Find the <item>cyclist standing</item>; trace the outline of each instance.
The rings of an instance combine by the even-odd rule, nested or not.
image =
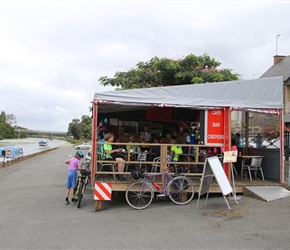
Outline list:
[[[81,168],[81,164],[80,160],[84,157],[83,153],[81,151],[77,151],[74,157],[72,157],[64,162],[69,165],[69,170],[66,185],[67,190],[66,191],[66,198],[64,203],[67,205],[70,204],[75,204],[76,200],[72,197],[74,197],[74,191],[76,187],[77,177],[77,170],[80,170]],[[69,196],[71,190],[71,202],[69,202]]]

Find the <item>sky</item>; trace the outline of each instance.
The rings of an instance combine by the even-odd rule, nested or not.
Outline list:
[[[129,70],[135,67],[138,62],[147,62],[153,57],[177,59],[193,54],[197,56],[208,55],[221,63],[220,68],[228,68],[241,75],[241,79],[257,79],[272,65],[274,54],[290,56],[290,1],[145,1],[101,1],[93,0],[72,1],[66,0],[8,1],[0,0],[0,111],[16,116],[17,125],[28,129],[67,132],[69,123],[76,118],[80,119],[84,115],[90,115],[89,108],[95,92],[113,91],[112,87],[100,86],[98,79],[103,76],[113,77],[116,72]]]

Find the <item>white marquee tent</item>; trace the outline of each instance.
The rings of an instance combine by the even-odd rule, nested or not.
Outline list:
[[[191,108],[203,110],[225,108],[229,110],[238,109],[253,112],[259,112],[270,113],[280,115],[280,124],[284,124],[283,115],[283,77],[272,77],[270,78],[261,78],[257,79],[212,83],[185,85],[162,87],[114,91],[95,93],[93,102],[93,152],[96,152],[96,130],[98,113],[108,113],[159,107]],[[284,173],[284,151],[283,147],[284,143],[283,137],[284,131],[284,126],[280,126],[280,152],[280,163],[281,183],[284,184],[284,177],[282,173]],[[92,170],[94,172],[94,159],[92,158],[93,165]]]
[[[264,78],[249,80],[244,80],[225,82],[198,84],[151,88],[147,88],[126,90],[114,91],[95,93],[93,103],[98,105],[98,111],[101,113],[122,111],[127,110],[140,109],[140,107],[145,107],[160,106],[158,107],[168,106],[201,109],[208,109],[220,107],[229,107],[234,109],[261,110],[270,112],[283,108],[283,82],[282,77],[273,77],[271,78]]]

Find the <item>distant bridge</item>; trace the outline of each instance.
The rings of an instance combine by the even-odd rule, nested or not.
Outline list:
[[[67,132],[57,131],[38,130],[27,130],[19,129],[15,129],[15,132],[18,133],[18,137],[20,137],[20,133],[25,133],[29,135],[44,135],[42,134],[48,135],[52,137],[53,136],[67,136]]]

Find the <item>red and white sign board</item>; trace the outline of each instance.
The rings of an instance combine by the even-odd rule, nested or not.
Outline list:
[[[206,131],[205,142],[207,144],[223,144],[224,142],[224,110],[209,110],[208,109],[206,117],[205,115],[206,120],[205,125],[206,123],[205,133]]]
[[[94,194],[94,200],[111,200],[112,196],[112,183],[105,183],[97,182],[95,183]]]

